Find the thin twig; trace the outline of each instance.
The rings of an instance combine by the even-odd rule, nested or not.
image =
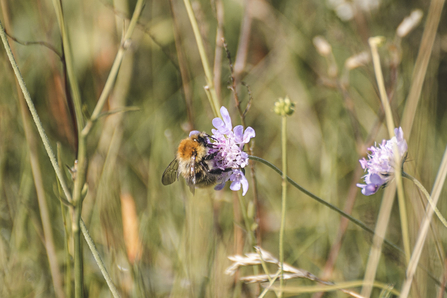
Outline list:
[[[137,3],[128,28],[121,43],[121,47],[120,47],[116,56],[102,92],[95,107],[91,117],[82,131],[82,135],[87,136],[91,130],[94,123],[99,117],[103,107],[112,90],[122,62],[124,54],[128,47],[129,40],[131,39],[133,33],[138,19],[141,13],[144,6],[144,0],[139,0]]]
[[[236,83],[240,81],[241,75],[245,68],[248,52],[250,37],[252,20],[251,9],[251,5],[253,5],[252,0],[245,0],[244,16],[241,25],[241,33],[239,36],[238,48],[236,54],[236,58],[234,68],[234,79]]]
[[[71,202],[71,195],[66,184],[65,183],[62,172],[60,170],[55,156],[51,148],[48,137],[47,137],[44,129],[33,103],[17,64],[13,55],[6,36],[3,26],[0,21],[0,35],[8,57],[17,79],[33,119],[43,143],[48,156],[55,172],[58,178],[64,193],[68,201]]]
[[[176,69],[180,72],[180,68],[178,63],[175,60],[173,55],[167,50],[165,46],[157,40],[157,39],[151,32],[147,25],[139,21],[137,23],[137,28],[141,30],[143,32],[150,37],[150,38],[161,50]],[[107,3],[104,1],[100,0],[101,4],[102,4],[107,8],[111,10],[115,15],[116,16],[124,20],[129,21],[131,20],[131,17],[126,13],[117,9],[112,5]],[[175,21],[175,19],[173,16],[173,20]]]
[[[241,83],[248,89],[249,100],[246,107],[243,113],[238,96],[236,85],[236,81],[234,75],[234,70],[233,66],[230,52],[224,38],[222,38],[223,46],[225,50],[227,58],[229,63],[230,75],[229,79],[230,83],[228,87],[232,92],[235,102],[241,121],[243,127],[245,128],[246,126],[245,118],[246,114],[249,110],[253,100],[249,86],[243,82]],[[257,185],[256,175],[253,163],[251,162],[249,163],[252,182],[253,195],[253,199],[254,205],[256,209],[255,216],[255,220],[257,224],[259,221],[259,205]],[[256,231],[257,246],[261,244],[261,240],[260,227],[258,226],[255,231]],[[255,143],[254,139],[252,139],[248,148],[248,154],[251,155],[253,154],[253,147]]]
[[[6,31],[5,30],[6,35],[10,38],[17,43],[25,46],[32,45],[39,45],[47,48],[59,57],[59,59],[62,59],[62,56],[54,46],[47,42],[43,41],[22,41],[13,36]]]
[[[55,293],[59,298],[65,297],[62,284],[62,279],[59,268],[54,241],[48,205],[43,183],[41,167],[39,161],[36,141],[30,117],[27,108],[26,103],[17,80],[15,80],[19,101],[20,111],[22,118],[24,128],[26,143],[28,144],[29,156],[32,174],[37,197],[42,225],[43,231],[43,241],[48,260]],[[7,22],[4,26],[10,26]],[[11,51],[13,51],[13,47],[11,47]]]

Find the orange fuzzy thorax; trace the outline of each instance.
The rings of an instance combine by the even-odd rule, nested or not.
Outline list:
[[[196,141],[194,141],[194,136],[191,137],[183,140],[182,140],[178,148],[178,158],[180,162],[189,162],[192,156],[196,156],[196,160],[201,160],[206,154],[206,147]]]

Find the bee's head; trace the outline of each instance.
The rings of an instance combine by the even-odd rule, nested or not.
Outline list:
[[[209,145],[209,140],[210,136],[207,134],[203,132],[201,133],[197,133],[190,135],[190,138],[194,141],[200,143],[198,144],[207,147],[208,143]]]

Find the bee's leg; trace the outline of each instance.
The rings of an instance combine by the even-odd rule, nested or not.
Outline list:
[[[209,171],[209,167],[207,163],[205,162],[206,158],[205,156],[204,158],[201,162],[200,160],[200,164],[208,173]]]
[[[213,153],[205,156],[203,159],[204,160],[210,160],[212,159],[217,155],[218,151],[217,151]]]
[[[217,145],[216,145],[212,143],[207,143],[206,146],[207,148],[216,149],[217,149]]]
[[[213,169],[209,171],[208,172],[208,173],[213,174],[219,175],[225,172],[228,172],[233,170],[232,168],[220,169],[216,168],[218,169]]]

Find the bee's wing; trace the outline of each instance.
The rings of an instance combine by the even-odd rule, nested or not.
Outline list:
[[[192,194],[195,195],[195,185],[191,184],[190,186],[189,184],[189,188]]]
[[[194,196],[195,192],[196,176],[195,169],[196,159],[196,155],[194,155],[191,157],[190,166],[190,173],[189,173],[191,178],[191,182],[189,185],[190,190]]]
[[[178,176],[178,171],[179,163],[177,159],[175,158],[168,166],[165,170],[162,176],[162,183],[163,185],[167,185],[171,184],[177,180]]]

